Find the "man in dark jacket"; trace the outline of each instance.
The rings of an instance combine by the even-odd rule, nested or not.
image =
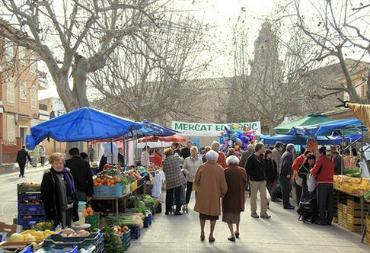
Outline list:
[[[22,146],[22,149],[19,150],[17,154],[16,162],[18,163],[20,171],[19,177],[25,177],[24,175],[26,163],[28,158],[29,163],[30,161],[31,163],[31,159],[28,153],[25,148],[25,146]]]
[[[261,204],[261,213],[260,211],[261,218],[268,219],[272,217],[267,214],[267,204],[266,183],[266,179],[263,154],[264,156],[265,150],[264,145],[259,143],[255,147],[255,153],[248,158],[246,164],[245,168],[248,176],[251,190],[251,216],[254,218],[260,218],[257,214],[257,195],[258,191],[260,192]]]
[[[89,163],[81,159],[78,148],[72,148],[68,153],[73,157],[66,161],[66,165],[70,170],[73,176],[77,192],[76,193],[79,201],[88,201],[92,199],[93,193],[93,185],[92,172]]]
[[[188,143],[187,141],[187,146],[181,149],[180,155],[184,160],[189,157],[190,157],[191,153],[190,150],[193,145],[191,141],[189,141]]]
[[[293,167],[292,169],[293,162],[295,149],[293,144],[288,144],[286,150],[282,156],[281,159],[281,165],[280,182],[282,187],[282,191],[283,203],[284,209],[294,209],[294,205],[293,207],[290,203],[289,197],[290,199],[290,193],[292,189],[292,187]]]

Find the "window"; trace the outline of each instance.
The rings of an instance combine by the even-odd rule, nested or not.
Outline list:
[[[7,117],[7,137],[8,143],[15,143],[16,139],[16,129],[15,120],[15,116],[13,115],[8,114]]]
[[[26,101],[27,97],[26,88],[25,81],[20,81],[19,84],[19,92],[20,100],[25,101]]]
[[[13,60],[14,54],[14,46],[12,42],[7,39],[5,39],[4,48],[5,53],[6,61],[8,61],[8,62]]]
[[[12,78],[7,80],[7,99],[8,103],[14,103],[15,101],[15,91],[14,78]]]
[[[33,109],[37,109],[38,98],[37,89],[35,85],[32,85],[32,86],[30,90],[31,107]]]

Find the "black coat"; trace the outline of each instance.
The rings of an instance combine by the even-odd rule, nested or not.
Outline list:
[[[61,200],[59,199],[61,188],[60,190],[60,185],[55,170],[51,168],[49,171],[44,174],[41,185],[41,197],[42,201],[45,211],[48,220],[54,221],[54,224],[57,225],[62,222],[62,215],[60,211],[62,209],[61,204]],[[76,193],[73,193],[71,197],[70,195],[68,199],[72,199],[73,203],[73,215],[72,220],[77,222],[78,218],[78,202],[77,198]]]
[[[265,159],[264,162],[266,178],[267,183],[272,183],[274,182],[278,179],[278,175],[277,166],[274,160],[270,159],[272,160]]]
[[[292,169],[293,161],[293,154],[288,151],[287,151],[282,155],[281,160],[281,171],[280,176],[285,179],[286,179],[288,175],[292,176],[293,174],[293,167]]]
[[[31,163],[31,159],[28,153],[25,149],[22,149],[18,151],[17,155],[16,162],[23,165],[26,164],[27,158]]]
[[[186,158],[191,156],[191,153],[189,148],[187,147],[185,147],[181,149],[180,155],[183,159],[187,159]]]
[[[74,180],[76,188],[77,191],[86,193],[86,195],[90,197],[93,196],[93,175],[90,166],[88,162],[84,161],[78,156],[75,156],[70,159],[66,161],[66,165],[70,170]]]
[[[251,155],[247,160],[245,168],[249,179],[252,181],[262,181],[266,180],[265,169],[264,164],[264,160],[262,157],[258,160],[256,156],[257,155]]]

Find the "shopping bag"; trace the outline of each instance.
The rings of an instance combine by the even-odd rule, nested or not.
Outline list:
[[[311,174],[309,174],[307,181],[308,192],[309,191],[311,193],[316,189],[316,185],[317,185],[315,176],[314,176]]]
[[[266,190],[266,196],[268,201],[271,201],[271,196],[268,190]]]

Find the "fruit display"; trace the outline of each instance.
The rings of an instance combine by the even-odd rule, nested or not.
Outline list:
[[[349,168],[344,171],[345,175],[349,176],[350,177],[360,177],[361,175],[361,171],[359,167],[351,167],[353,168]]]
[[[101,174],[94,178],[93,180],[93,184],[95,187],[100,186],[104,186],[102,185],[109,186],[113,186],[118,183],[121,183],[123,178],[118,174],[113,176],[111,175],[105,174]]]
[[[370,190],[370,178],[361,178],[351,177],[343,175],[335,175],[334,178],[334,188],[340,191],[347,193],[351,195],[362,196]]]
[[[24,242],[28,243],[35,242],[40,242],[51,235],[55,234],[56,233],[50,230],[41,231],[31,230],[26,230],[21,233],[14,233],[8,238],[8,242],[15,243],[19,243]]]
[[[90,233],[88,231],[84,230],[80,230],[77,232],[74,230],[70,228],[65,228],[67,229],[62,230],[61,235],[63,237],[86,237],[90,236]]]
[[[33,228],[33,230],[40,231],[51,230],[55,227],[54,226],[53,222],[39,222],[41,223],[37,223]]]
[[[83,213],[84,217],[93,216],[95,214],[93,209],[89,206],[87,207],[83,210]]]
[[[109,226],[105,226],[102,231],[103,231],[104,235],[104,252],[107,253],[124,253],[124,249],[121,241],[119,237],[117,236],[116,236],[114,228]]]
[[[117,225],[115,227],[114,225],[114,230],[116,235],[120,237],[124,234],[128,232],[129,232],[129,228],[127,226]]]

